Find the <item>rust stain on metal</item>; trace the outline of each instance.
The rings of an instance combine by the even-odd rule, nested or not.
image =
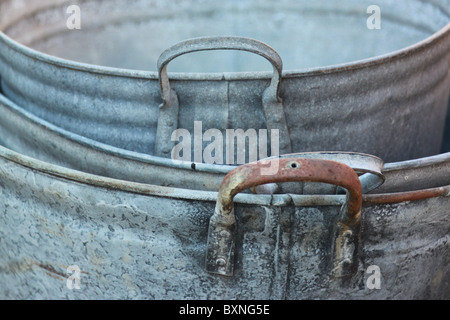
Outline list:
[[[58,270],[52,265],[47,263],[42,263],[32,259],[28,258],[22,258],[24,259],[14,261],[6,265],[0,265],[0,272],[9,273],[18,273],[30,271],[34,265],[44,270],[47,275],[54,278],[58,280],[64,280],[69,276]],[[69,268],[67,266],[61,265],[59,267],[65,269]],[[81,273],[90,274],[85,271],[81,271]]]
[[[64,274],[58,271],[52,266],[48,264],[44,264],[37,262],[33,263],[42,269],[46,270],[46,274],[47,274],[52,277],[59,280],[63,280],[67,278],[67,275]]]
[[[450,186],[444,186],[446,187],[433,188],[421,190],[405,192],[382,194],[364,195],[363,198],[364,203],[369,204],[377,204],[396,203],[401,202],[422,200],[426,199],[439,197],[444,196],[450,196]]]

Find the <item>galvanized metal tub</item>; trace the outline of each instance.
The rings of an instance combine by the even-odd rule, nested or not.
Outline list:
[[[222,197],[216,192],[184,190],[112,179],[73,171],[31,159],[5,148],[0,148],[0,174],[2,229],[0,263],[1,295],[7,298],[33,297],[48,298],[153,298],[221,299],[384,298],[449,299],[448,252],[449,218],[447,211],[450,187],[444,183],[449,169],[448,154],[388,165],[385,188],[397,189],[400,193],[362,196],[357,186],[359,181],[349,168],[340,164],[290,157],[288,171],[321,164],[348,173],[342,181],[349,187],[352,201],[338,210],[347,201],[344,195],[317,195],[281,194],[267,195],[239,194],[234,197],[236,224],[214,223],[215,202]],[[21,131],[29,124],[33,124],[22,138],[21,148],[32,140],[30,133],[46,125],[20,110],[2,97],[2,112],[10,118],[2,124],[2,132],[10,132],[14,121],[22,124]],[[81,290],[70,290],[67,286],[67,267],[75,265],[81,268]],[[70,141],[69,152],[79,148],[92,152],[99,144],[82,144],[89,139],[69,140],[76,135],[65,132],[59,141]],[[234,257],[222,255],[215,245],[215,239],[232,234],[232,238]],[[376,265],[381,271],[381,289],[372,289],[367,286],[368,267]],[[64,131],[42,130],[36,140],[46,135],[55,138]],[[424,179],[437,188],[424,190],[420,182]],[[360,216],[357,198],[363,200]],[[428,172],[438,175],[438,179],[427,177]],[[212,259],[207,257],[217,251],[219,256]],[[209,274],[215,270],[228,276]],[[319,177],[322,171],[318,169],[312,177]],[[354,214],[344,215],[349,206]],[[102,157],[113,157],[112,153],[102,153]],[[341,229],[342,224],[353,232]]]
[[[450,186],[412,192],[361,196],[356,174],[347,166],[331,161],[304,159],[288,159],[284,168],[297,179],[307,173],[319,179],[325,169],[335,168],[333,175],[326,171],[325,179],[337,178],[336,183],[348,187],[350,195],[306,195],[284,194],[272,195],[238,194],[233,198],[224,197],[226,188],[221,188],[220,196],[215,192],[185,190],[117,180],[70,170],[32,159],[0,146],[1,237],[0,242],[0,296],[6,299],[33,298],[54,299],[340,299],[449,299],[449,214]],[[228,261],[234,268],[227,276],[210,273],[204,259],[210,253],[212,216],[218,198],[234,201],[235,227],[234,259]],[[379,272],[379,289],[368,284],[376,266]],[[78,270],[80,290],[67,285],[74,282],[74,270]],[[349,224],[341,215],[347,210],[357,215],[348,215],[356,225]],[[251,165],[239,167],[240,173],[248,174]],[[346,223],[355,233],[341,230],[342,223]],[[336,260],[343,262],[340,275],[336,270]],[[352,250],[338,250],[334,242]],[[343,234],[346,242],[336,241]]]
[[[318,4],[307,1],[282,1],[275,4],[271,1],[223,1],[206,4],[200,1],[181,1],[176,3],[155,1],[119,1],[112,4],[108,1],[84,1],[79,4],[83,14],[82,30],[68,30],[66,26],[68,1],[10,1],[2,0],[0,46],[0,77],[4,94],[26,110],[64,129],[112,146],[140,153],[167,157],[167,134],[177,127],[192,131],[194,120],[203,121],[203,129],[250,128],[280,128],[282,137],[281,153],[331,150],[359,152],[373,154],[389,162],[413,159],[436,154],[440,148],[450,85],[449,67],[450,35],[448,0],[439,0],[428,3],[412,0],[404,2],[379,1],[382,12],[382,29],[369,31],[366,23],[370,1],[322,1]],[[265,70],[251,56],[236,60],[236,56],[219,56],[208,63],[204,56],[179,61],[178,69],[185,73],[170,74],[170,85],[178,98],[180,108],[158,108],[162,103],[159,79],[165,76],[165,65],[177,54],[202,47],[200,42],[181,45],[163,55],[158,72],[138,70],[152,70],[160,53],[174,43],[191,37],[231,34],[259,39],[279,50],[288,71],[282,72],[281,61],[274,50],[258,42],[207,42],[207,49],[220,48],[246,50],[265,56],[274,66],[274,73],[253,70]],[[174,96],[165,82],[165,99],[170,102]],[[224,66],[222,73],[210,73],[210,66]],[[226,71],[241,71],[238,66],[247,65],[246,73]],[[158,128],[164,131],[157,142]],[[182,66],[192,66],[188,71]]]
[[[225,175],[236,167],[229,165],[218,165],[175,161],[168,159],[140,154],[109,146],[61,129],[25,111],[0,94],[0,143],[5,146],[23,154],[54,164],[81,171],[123,180],[197,190],[204,190],[217,191]],[[316,152],[314,153],[296,153],[296,157],[332,159],[345,163],[358,170],[361,175],[365,175],[364,191],[367,192],[380,186],[384,181],[381,171],[384,163],[380,158],[365,154],[346,152]]]
[[[171,160],[153,156],[141,154],[109,146],[75,134],[57,127],[25,111],[0,94],[0,143],[18,152],[50,163],[85,172],[117,179],[195,190],[217,191],[225,175],[236,167],[233,166],[205,164]],[[345,156],[348,164],[356,168],[365,167],[367,172],[378,174],[382,173],[385,178],[384,184],[380,186],[383,181],[369,181],[365,193],[378,186],[382,192],[410,191],[436,187],[450,184],[450,152],[429,157],[394,163],[384,164],[382,160],[366,155],[361,156],[355,153],[347,153],[320,152],[322,153],[300,153],[304,157],[319,157],[344,161],[344,157],[335,156],[340,154]],[[353,154],[359,159],[351,158]]]

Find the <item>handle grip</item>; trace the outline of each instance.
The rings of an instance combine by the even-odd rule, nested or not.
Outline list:
[[[218,50],[237,50],[250,52],[261,56],[268,60],[273,65],[274,73],[271,82],[272,91],[275,95],[273,98],[278,101],[282,101],[279,97],[279,89],[282,72],[282,60],[278,53],[268,45],[258,40],[248,38],[231,36],[220,36],[216,37],[205,37],[190,39],[176,44],[163,52],[160,56],[157,62],[157,67],[159,75],[160,84],[163,101],[170,101],[170,85],[167,72],[167,66],[169,62],[178,57],[185,54],[201,51]]]

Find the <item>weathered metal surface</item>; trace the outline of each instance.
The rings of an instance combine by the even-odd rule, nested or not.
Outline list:
[[[448,192],[437,197],[386,204],[363,204],[361,237],[357,273],[351,277],[343,279],[330,278],[326,271],[330,268],[330,232],[346,199],[345,195],[260,195],[240,193],[233,198],[237,224],[236,260],[233,278],[208,274],[204,267],[209,220],[214,210],[217,192],[183,190],[117,180],[69,170],[31,159],[4,148],[0,147],[0,247],[0,297],[7,299],[30,298],[59,299],[282,299],[449,299],[449,214],[450,196]],[[381,289],[371,289],[366,286],[367,268],[376,264],[381,270]],[[80,267],[80,290],[67,288],[68,266]]]
[[[449,6],[446,0],[427,1],[407,0],[410,11],[405,19],[404,3],[382,0],[378,4],[383,10],[383,26],[381,30],[368,30],[366,25],[368,1],[282,1],[275,6],[272,1],[219,1],[206,4],[202,1],[182,1],[175,4],[163,1],[119,1],[112,4],[101,0],[83,2],[83,29],[74,31],[66,29],[64,11],[67,1],[19,2],[5,0],[0,2],[2,10],[0,41],[0,71],[2,91],[12,100],[32,113],[71,132],[120,148],[151,155],[154,151],[159,108],[162,101],[157,71],[136,71],[154,68],[159,54],[176,42],[198,36],[232,34],[259,39],[277,49],[288,68],[282,75],[280,91],[293,151],[314,151],[331,150],[359,152],[373,154],[389,162],[414,159],[439,153],[450,87],[449,64],[450,45]],[[203,129],[250,128],[267,128],[261,98],[273,75],[267,72],[227,73],[236,65],[248,65],[250,71],[259,69],[251,58],[237,59],[233,54],[231,58],[207,61],[203,56],[195,63],[180,62],[179,66],[190,66],[193,73],[169,74],[172,88],[176,91],[180,105],[178,127],[193,131],[193,120],[203,121]],[[129,61],[136,70],[109,68],[102,65],[125,66]],[[187,13],[196,18],[197,28],[189,24],[185,18]],[[224,66],[224,73],[210,73],[210,66]],[[119,48],[113,51],[104,39],[111,39]],[[81,36],[86,46],[77,46]],[[90,61],[91,65],[72,61]],[[41,51],[68,59],[56,58]],[[98,12],[109,12],[99,17]]]
[[[450,184],[450,152],[444,153],[433,156],[395,163],[388,163],[384,165],[383,170],[384,175],[391,181],[396,181],[395,185],[387,183],[378,188],[378,192],[387,193],[418,190],[437,187]],[[450,140],[450,135],[447,135],[444,140],[447,144]]]

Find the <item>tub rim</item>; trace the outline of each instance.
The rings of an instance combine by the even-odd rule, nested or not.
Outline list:
[[[414,55],[450,37],[450,21],[447,25],[426,38],[409,46],[380,55],[364,59],[356,60],[344,63],[317,67],[283,70],[282,75],[283,79],[312,76],[324,74],[332,74],[372,67],[388,63],[392,63],[402,58]],[[151,80],[158,80],[158,72],[112,67],[90,64],[62,58],[39,51],[22,44],[10,37],[0,30],[0,40],[16,52],[24,55],[37,61],[59,68],[65,68],[100,75]],[[170,79],[176,80],[195,81],[249,80],[271,79],[273,71],[255,71],[253,72],[226,72],[204,73],[192,73],[170,72],[168,74]]]

